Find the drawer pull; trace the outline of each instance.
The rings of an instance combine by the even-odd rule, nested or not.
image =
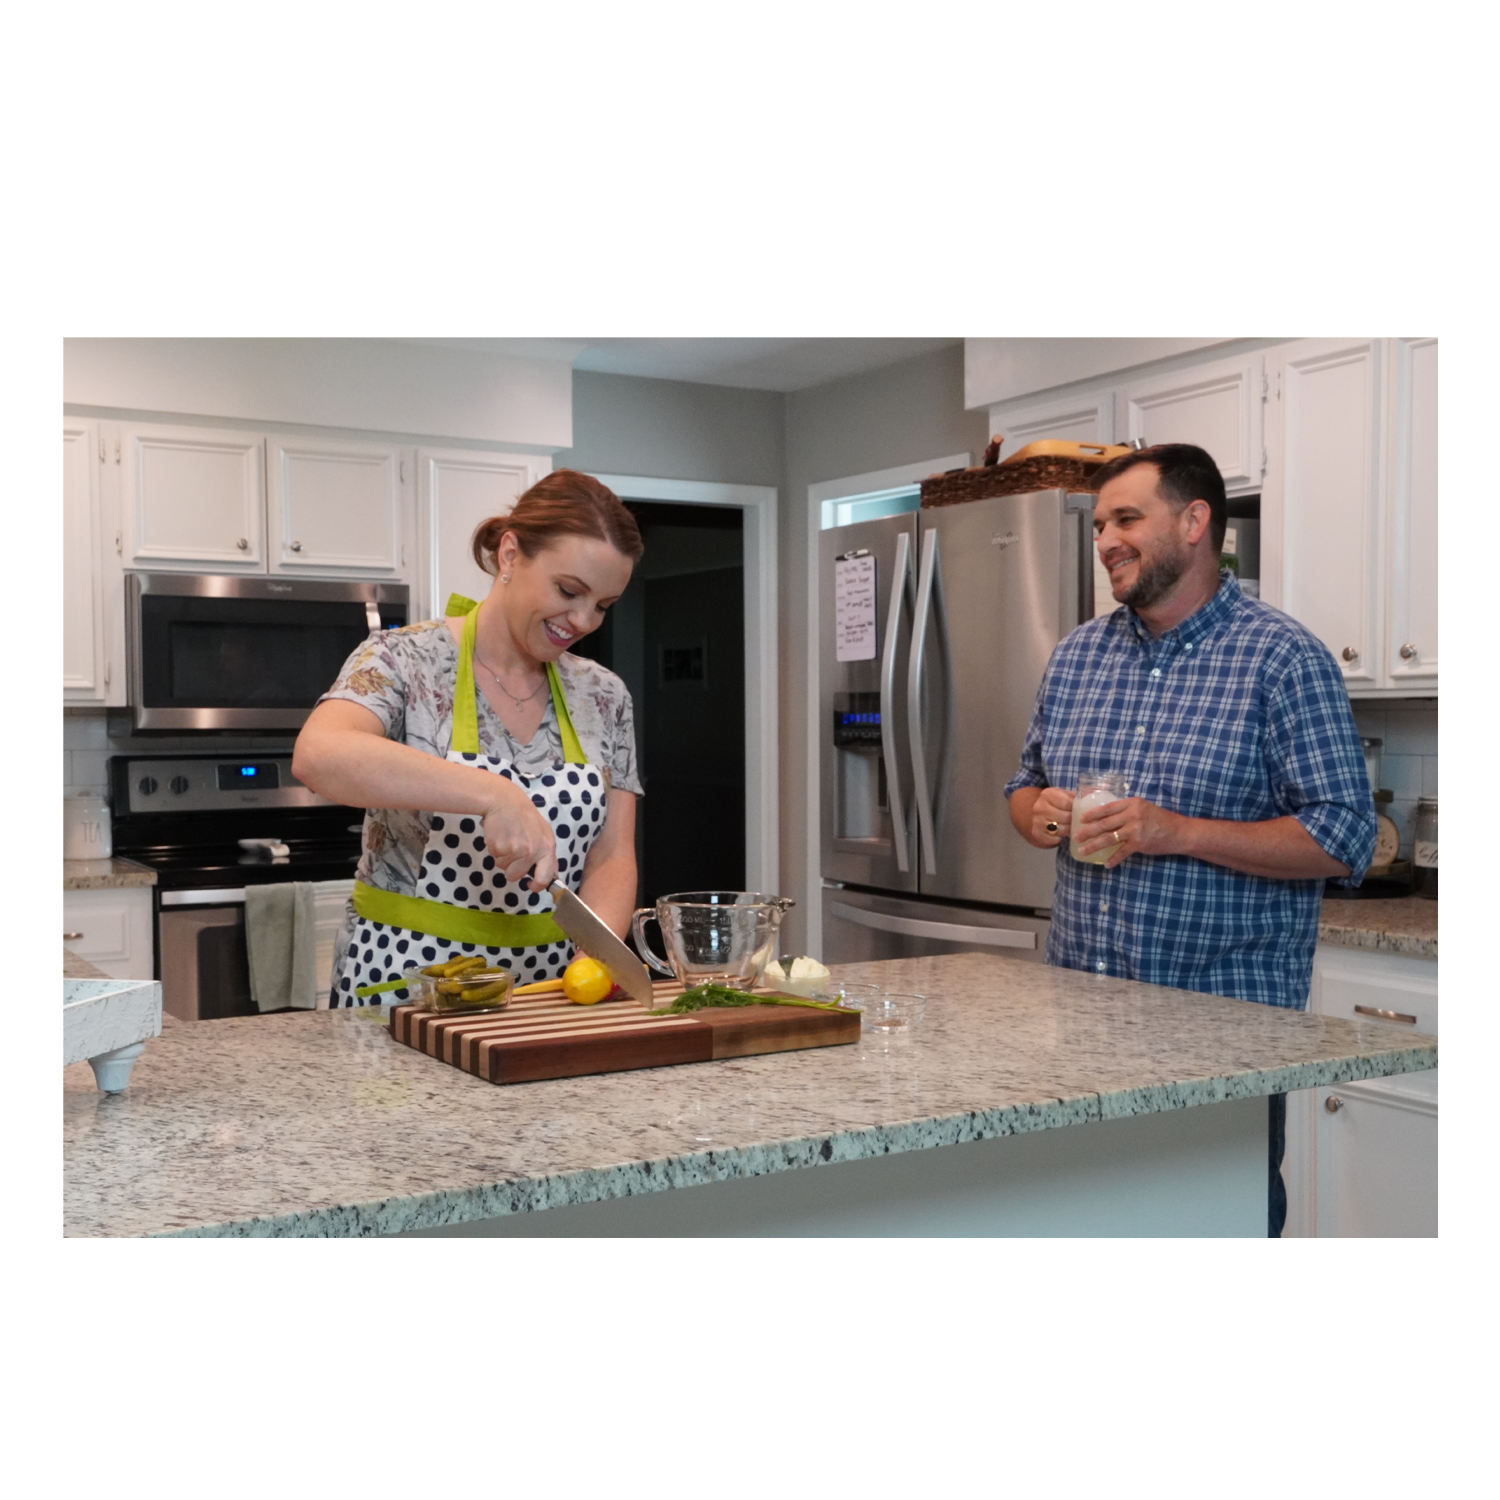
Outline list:
[[[1354,1010],[1356,1014],[1401,1024],[1416,1025],[1418,1019],[1413,1015],[1362,1005],[1355,1005]]]
[[[81,932],[64,932],[62,937],[65,942],[68,941],[80,940],[84,938],[85,934]]]
[[[1344,1107],[1344,1102],[1338,1095],[1331,1095],[1326,1098],[1324,1107],[1327,1112],[1332,1114],[1337,1112]]]

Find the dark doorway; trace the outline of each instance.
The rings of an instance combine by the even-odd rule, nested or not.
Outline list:
[[[611,608],[605,626],[579,644],[579,650],[621,675],[633,699],[638,759],[646,795],[638,806],[637,849],[640,872],[639,905],[679,890],[744,889],[745,845],[743,522],[739,508],[628,501],[645,539],[646,553],[625,595]]]

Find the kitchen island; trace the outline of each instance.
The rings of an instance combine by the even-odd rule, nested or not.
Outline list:
[[[1267,1094],[1436,1067],[1436,1039],[1362,1024],[969,953],[846,966],[836,972],[930,997],[924,1023],[898,1040],[498,1088],[395,1042],[371,1012],[311,1012],[182,1024],[152,1041],[126,1094],[100,1096],[86,1067],[65,1068],[65,1233],[70,1235],[363,1236],[405,1233],[506,1235],[1265,1234]]]

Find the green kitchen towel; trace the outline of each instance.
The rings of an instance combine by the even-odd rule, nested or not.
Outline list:
[[[246,929],[251,995],[261,1012],[292,1008],[312,1009],[316,1007],[316,950],[313,887],[310,882],[290,882],[247,886],[245,891]]]

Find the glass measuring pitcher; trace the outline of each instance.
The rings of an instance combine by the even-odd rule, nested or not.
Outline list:
[[[638,951],[653,969],[689,987],[712,982],[749,990],[758,984],[765,966],[777,952],[779,924],[785,912],[795,904],[794,900],[757,892],[682,892],[660,898],[654,905],[634,912],[631,931]],[[645,943],[644,924],[654,918],[659,923],[669,962],[665,966]]]

